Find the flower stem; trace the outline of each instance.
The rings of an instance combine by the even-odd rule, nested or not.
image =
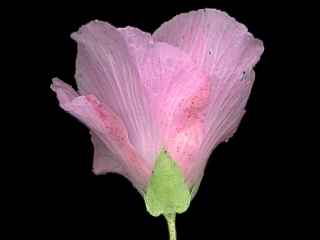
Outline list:
[[[169,238],[170,240],[174,240],[178,239],[176,237],[176,231],[175,220],[176,214],[174,213],[170,214],[168,214],[164,215],[167,222],[169,234]]]

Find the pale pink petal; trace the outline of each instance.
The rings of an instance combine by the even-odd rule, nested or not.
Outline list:
[[[147,167],[144,161],[135,150],[129,141],[126,128],[120,118],[106,105],[100,102],[94,95],[78,96],[75,91],[73,91],[71,87],[59,80],[55,79],[53,82],[52,88],[56,93],[61,107],[68,112],[77,118],[90,128],[93,133],[100,139],[101,142],[97,142],[95,138],[94,140],[95,146],[101,148],[101,143],[102,141],[110,151],[114,157],[120,160],[119,166],[122,166],[128,177],[139,190],[143,190],[151,173],[151,169]],[[95,154],[100,154],[101,149],[97,149]],[[110,169],[110,171],[116,171],[119,169]]]
[[[103,174],[111,172],[117,173],[123,175],[125,175],[125,168],[122,166],[121,161],[115,154],[113,154],[99,138],[95,133],[91,132],[92,137],[91,138],[94,148],[93,170],[94,174]]]
[[[196,62],[201,65],[203,69],[209,76],[212,82],[212,86],[214,89],[210,98],[211,105],[207,117],[209,126],[212,122],[211,119],[213,119],[217,113],[216,108],[225,101],[225,98],[236,94],[234,91],[244,86],[240,82],[244,73],[249,72],[258,61],[263,51],[263,45],[261,41],[255,38],[249,33],[244,25],[239,23],[233,18],[221,11],[213,9],[204,9],[200,10],[178,15],[171,20],[163,24],[153,35],[157,40],[164,41],[174,45],[180,48],[191,55]]]
[[[197,158],[192,161],[195,165],[199,165],[199,160],[204,165],[214,147],[221,142],[230,138],[237,128],[244,113],[244,109],[247,101],[254,78],[254,73],[252,69],[259,59],[263,51],[263,43],[252,36],[244,25],[239,23],[233,18],[221,11],[213,9],[204,9],[179,15],[162,25],[153,35],[156,40],[167,42],[178,47],[190,55],[197,64],[201,66],[203,71],[208,74],[212,84],[212,89],[206,118],[204,131],[206,134]],[[193,172],[194,177],[202,175],[198,172],[204,170],[199,168]]]
[[[150,36],[137,29],[131,28],[120,29],[129,44],[131,53],[135,56],[140,76],[143,83],[151,100],[154,119],[157,121],[160,131],[161,145],[164,146],[181,167],[186,177],[191,169],[189,168],[192,157],[197,154],[199,148],[204,134],[203,129],[206,109],[208,102],[210,83],[207,77],[188,55],[179,49],[166,43],[154,42]]]
[[[251,89],[254,81],[255,75],[253,70],[245,73],[239,84],[233,85],[233,90],[227,89],[225,90],[233,92],[227,96],[221,103],[219,103],[217,108],[214,108],[215,113],[212,118],[210,124],[211,125],[207,124],[205,128],[206,134],[200,148],[199,152],[198,157],[193,159],[192,164],[195,165],[190,167],[194,169],[189,176],[191,178],[187,179],[192,182],[200,182],[206,165],[206,161],[209,157],[211,153],[216,146],[223,141],[227,141],[236,131],[245,112],[245,107],[250,94]]]
[[[57,94],[57,97],[59,101],[59,103],[62,108],[66,108],[64,107],[75,98],[79,96],[77,92],[69,85],[65,83],[59,79],[58,78],[54,78],[52,81],[51,89]]]
[[[142,83],[147,90],[148,95],[151,99],[159,95],[160,92],[165,90],[170,85],[170,81],[172,81],[172,74],[176,73],[174,64],[182,64],[182,56],[180,61],[175,61],[171,59],[173,55],[172,50],[181,54],[179,50],[165,43],[161,43],[155,42],[149,33],[146,33],[136,28],[130,27],[120,28],[119,30],[125,39],[129,47],[130,52],[135,59]],[[164,62],[168,61],[171,65]]]
[[[150,33],[147,33],[140,30],[140,29],[128,26],[129,27],[122,28],[118,28],[118,31],[121,33],[127,44],[130,52],[134,59],[135,59],[137,68],[138,68],[139,73],[141,73],[141,66],[142,66],[144,62],[145,56],[148,52],[150,47],[152,47],[154,43],[154,41]]]
[[[150,153],[154,148],[152,139],[156,138],[155,133],[155,128],[151,119],[150,112],[150,108],[146,94],[139,78],[139,74],[133,57],[129,52],[127,44],[120,32],[116,28],[105,22],[93,21],[84,26],[77,32],[72,34],[72,38],[78,42],[78,53],[76,67],[76,78],[79,91],[82,95],[94,94],[101,102],[108,105],[116,115],[120,117],[127,129],[130,141],[138,152],[151,165],[154,157]]]
[[[156,40],[163,41],[178,47],[192,56],[192,57],[203,69],[210,76],[214,73],[221,81],[235,71],[239,74],[253,66],[258,60],[263,51],[263,45],[261,41],[255,38],[250,34],[245,26],[241,24],[224,12],[214,9],[203,9],[178,15],[169,21],[163,24],[157,29],[153,35]]]

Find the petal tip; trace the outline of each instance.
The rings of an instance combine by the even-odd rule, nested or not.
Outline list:
[[[51,89],[56,93],[60,106],[65,109],[70,103],[72,101],[79,96],[75,90],[69,85],[64,82],[58,78],[57,79],[56,77],[52,79],[52,83],[50,86]]]
[[[64,85],[63,81],[56,77],[54,77],[53,79],[52,77],[52,82],[50,86],[51,90],[54,90],[52,91],[56,92],[58,88],[62,87]]]
[[[85,42],[86,38],[90,35],[97,35],[103,31],[108,32],[106,31],[115,30],[117,29],[109,23],[99,20],[95,19],[97,20],[92,20],[89,22],[81,26],[78,30],[78,31],[71,33],[70,37],[75,41],[79,43],[81,42]]]

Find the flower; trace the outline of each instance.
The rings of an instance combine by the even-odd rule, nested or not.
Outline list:
[[[144,194],[153,171],[156,159],[163,147],[167,151],[180,168],[186,184],[191,189],[195,188],[201,180],[206,163],[213,149],[220,143],[229,139],[235,132],[244,114],[246,105],[255,76],[253,68],[263,51],[263,43],[248,32],[247,28],[225,13],[214,9],[204,9],[179,15],[161,25],[153,34],[146,33],[134,27],[116,28],[105,22],[93,21],[83,26],[70,36],[78,43],[75,77],[79,91],[74,90],[68,85],[57,78],[53,79],[52,88],[56,93],[61,107],[84,123],[90,130],[94,147],[93,171],[97,174],[115,172],[127,177],[140,192]]]

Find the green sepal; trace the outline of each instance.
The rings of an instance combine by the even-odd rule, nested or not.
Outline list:
[[[162,149],[156,160],[152,176],[150,178],[146,193],[144,197],[147,210],[152,216],[167,215],[178,213],[182,213],[186,211],[190,204],[191,199],[191,195],[189,189],[184,180],[181,170],[175,161],[171,158],[166,150]]]

